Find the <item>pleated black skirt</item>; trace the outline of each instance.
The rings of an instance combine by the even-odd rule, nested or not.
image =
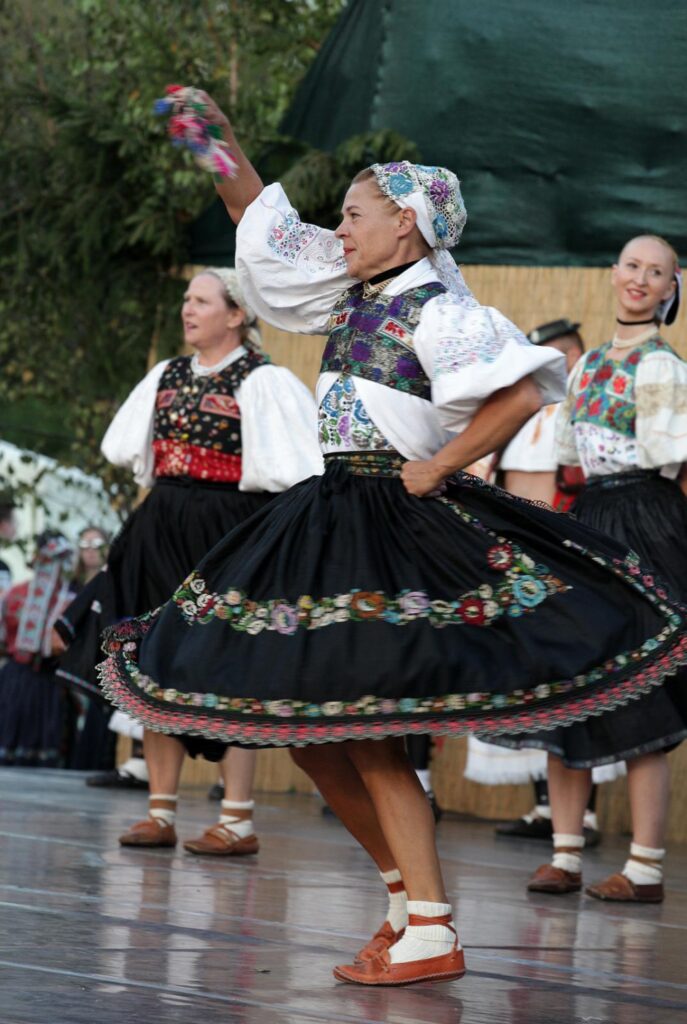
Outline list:
[[[96,665],[102,659],[101,634],[106,627],[158,607],[166,601],[192,569],[226,534],[264,507],[273,495],[241,492],[235,486],[164,478],[158,480],[147,497],[128,519],[113,543],[106,568],[87,585],[62,615],[57,627],[69,646],[60,660],[58,675],[68,683],[95,699],[106,700],[97,680]],[[216,761],[223,752],[203,746],[204,755]],[[192,755],[201,748],[190,741],[186,746]]]
[[[52,665],[46,662],[37,668],[8,659],[0,669],[0,764],[37,767],[63,767],[74,723],[75,710],[65,692],[65,687],[56,680]]]
[[[329,458],[325,476],[312,478],[286,492],[219,543],[160,610],[109,631],[101,674],[104,689],[116,704],[152,728],[250,744],[289,745],[417,733],[454,735],[471,730],[486,735],[549,729],[602,713],[650,693],[687,657],[685,614],[619,544],[572,518],[510,496],[465,474],[450,483],[444,497],[420,499],[408,495],[399,478],[400,460],[378,455]]]
[[[676,483],[660,476],[658,472],[638,471],[593,479],[578,498],[574,510],[579,521],[614,538],[638,555],[646,581],[660,592],[668,591],[683,603],[687,603],[687,500]],[[687,671],[683,669],[659,688],[654,689],[643,697],[598,718],[533,736],[501,738],[501,745],[536,747],[559,755],[570,768],[585,768],[621,760],[628,760],[646,753],[671,749],[687,736]]]

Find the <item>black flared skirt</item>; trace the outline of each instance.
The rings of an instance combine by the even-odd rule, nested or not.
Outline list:
[[[56,680],[52,664],[46,662],[37,668],[8,659],[0,670],[0,764],[37,767],[64,767],[74,722],[74,709],[63,685]]]
[[[69,646],[60,661],[57,675],[92,698],[106,700],[98,682],[95,665],[102,659],[101,636],[104,629],[118,622],[144,613],[164,603],[193,568],[224,536],[266,504],[273,495],[240,492],[234,484],[217,484],[163,478],[158,480],[148,496],[129,518],[113,543],[106,568],[85,587],[63,614],[57,626]],[[222,751],[216,751],[210,759],[217,759]]]
[[[636,553],[642,566],[644,579],[660,593],[667,591],[687,604],[687,500],[677,484],[660,476],[658,472],[638,471],[593,479],[578,498],[574,510],[579,521],[605,533]],[[565,729],[557,729],[532,736],[515,736],[498,740],[501,745],[537,747],[559,755],[570,768],[585,768],[615,761],[628,760],[646,753],[671,749],[687,736],[687,670],[683,669],[644,697],[599,718],[591,718]]]
[[[645,697],[687,658],[687,631],[684,612],[621,545],[567,516],[510,496],[463,473],[450,482],[444,497],[420,499],[407,494],[399,478],[400,460],[380,455],[329,458],[324,477],[313,477],[285,493],[218,544],[161,609],[109,631],[100,679],[115,704],[153,729],[263,745],[291,745],[417,733],[454,735],[471,730],[487,735],[555,728]]]

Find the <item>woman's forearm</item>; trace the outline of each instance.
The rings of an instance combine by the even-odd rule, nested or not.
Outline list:
[[[257,172],[240,147],[228,118],[213,99],[206,92],[201,92],[201,97],[205,106],[204,115],[210,123],[220,127],[224,141],[228,144],[237,163],[237,173],[235,178],[225,179],[215,184],[216,190],[223,201],[232,220],[238,224],[247,208],[263,190],[263,184]]]
[[[446,477],[478,460],[486,455],[497,451],[507,444],[529,418],[541,408],[541,395],[532,378],[528,376],[509,387],[495,392],[481,407],[466,430],[449,442],[430,460]]]

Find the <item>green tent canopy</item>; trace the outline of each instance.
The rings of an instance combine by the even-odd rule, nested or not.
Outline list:
[[[457,256],[467,263],[526,265],[603,265],[612,261],[624,239],[643,231],[665,235],[680,250],[686,251],[687,124],[687,2],[666,0],[656,7],[641,0],[487,0],[350,0],[304,79],[282,126],[285,134],[322,149],[331,149],[350,135],[391,128],[416,142],[427,164],[444,164],[459,173],[468,211],[468,222]],[[204,241],[200,222],[195,229],[195,246]]]

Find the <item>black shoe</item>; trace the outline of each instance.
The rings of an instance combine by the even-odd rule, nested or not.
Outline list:
[[[207,796],[208,800],[213,801],[220,801],[224,799],[225,791],[223,782],[217,782],[209,789]]]
[[[598,846],[601,841],[601,834],[599,830],[584,826],[583,833],[585,840],[585,848],[590,848]]]
[[[536,817],[531,820],[522,817],[499,825],[495,828],[496,834],[508,837],[518,838],[551,840],[553,835],[553,827],[550,819]]]
[[[97,774],[86,779],[86,785],[90,787],[105,788],[138,789],[149,789],[148,782],[140,779],[128,772],[126,772],[114,769],[109,771]]]

